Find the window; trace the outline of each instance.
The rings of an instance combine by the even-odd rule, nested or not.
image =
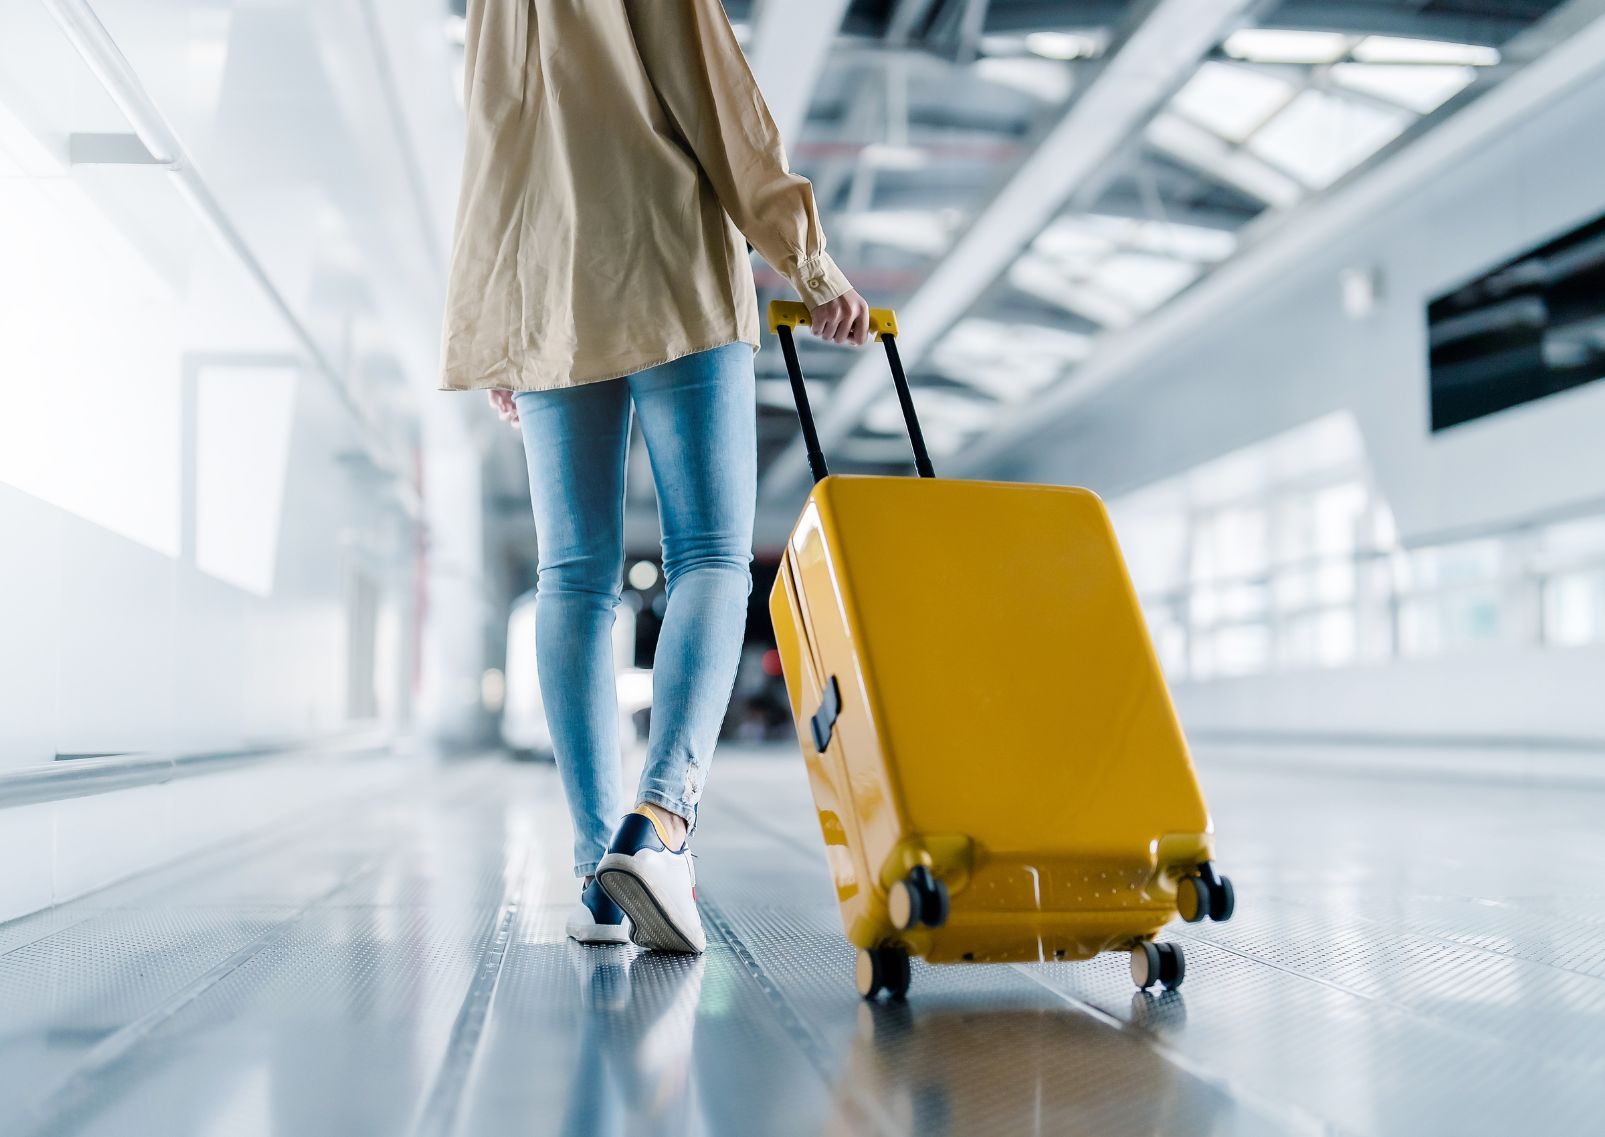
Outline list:
[[[1279,670],[1357,665],[1399,658],[1424,658],[1514,644],[1564,646],[1605,642],[1605,515],[1533,524],[1458,542],[1411,548],[1401,547],[1390,511],[1372,483],[1357,425],[1343,412],[1249,446],[1110,503],[1117,529],[1161,662],[1170,676],[1198,680]]]

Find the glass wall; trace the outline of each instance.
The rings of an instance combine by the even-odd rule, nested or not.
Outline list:
[[[1111,502],[1111,509],[1163,663],[1173,678],[1206,679],[1304,668],[1348,666],[1402,658],[1424,658],[1503,645],[1564,646],[1605,642],[1605,512],[1524,526],[1443,543],[1402,547],[1387,503],[1377,490],[1353,416],[1341,412],[1248,447]]]
[[[317,43],[316,5],[233,11],[115,2],[95,6],[106,28],[58,24],[43,4],[6,5],[0,33],[0,624],[9,634],[0,648],[0,711],[10,744],[0,766],[38,764],[64,752],[188,749],[320,733],[356,720],[405,718],[412,687],[417,557],[416,404],[408,385],[382,274],[359,255],[356,234],[371,226],[375,243],[404,244],[365,217],[374,194],[318,157],[356,152],[338,137],[320,150],[298,134],[305,121],[340,123],[333,103],[319,115],[258,80],[285,42]],[[433,295],[418,290],[411,313],[434,319]]]

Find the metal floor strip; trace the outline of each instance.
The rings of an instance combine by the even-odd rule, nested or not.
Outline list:
[[[740,961],[764,994],[786,1034],[796,1042],[822,1079],[829,1085],[836,1076],[836,1064],[823,1038],[807,1023],[750,948],[739,936],[718,904],[711,899],[701,898],[699,905],[705,921],[710,924]],[[863,1116],[873,1124],[878,1133],[894,1136],[900,1132],[893,1119],[887,1116],[882,1105],[860,1093],[854,1093],[854,1102]]]
[[[529,874],[529,850],[520,848],[510,857],[507,889],[492,924],[492,931],[483,950],[471,984],[454,1023],[434,1081],[412,1130],[415,1137],[451,1137],[461,1113],[463,1097],[486,1025],[522,900],[522,892]]]

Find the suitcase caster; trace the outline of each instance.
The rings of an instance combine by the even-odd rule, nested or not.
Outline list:
[[[891,946],[858,951],[856,970],[856,983],[859,994],[866,1000],[873,1000],[884,991],[894,1000],[901,1000],[906,996],[911,980],[911,968],[908,953],[902,949]]]
[[[1132,949],[1130,968],[1133,981],[1141,989],[1146,991],[1157,982],[1169,991],[1180,987],[1185,976],[1185,961],[1183,952],[1179,944],[1143,942]]]
[[[888,895],[888,915],[894,926],[902,930],[911,930],[920,925],[937,928],[946,923],[950,905],[947,887],[932,874],[928,867],[919,864],[906,877],[895,883]]]
[[[1177,884],[1177,909],[1182,918],[1188,923],[1196,923],[1208,918],[1218,922],[1230,920],[1235,908],[1235,892],[1229,877],[1216,874],[1211,863],[1205,862],[1200,868],[1200,875],[1184,877]]]

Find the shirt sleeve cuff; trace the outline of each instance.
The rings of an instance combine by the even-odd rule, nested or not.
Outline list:
[[[851,290],[852,286],[828,253],[822,253],[817,256],[798,262],[795,272],[791,276],[791,282],[802,300],[810,309],[839,297]]]

